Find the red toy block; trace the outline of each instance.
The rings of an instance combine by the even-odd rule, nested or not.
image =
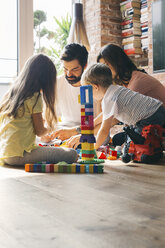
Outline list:
[[[93,123],[93,116],[81,116],[81,125],[86,125],[91,126],[95,125]]]
[[[113,150],[110,150],[110,155],[114,157],[117,157],[117,151]]]
[[[94,128],[94,126],[81,125],[81,130],[93,130]]]
[[[101,152],[100,157],[99,155],[99,159],[106,159],[107,158],[105,154],[106,153]]]
[[[94,154],[82,154],[82,159],[83,157],[94,158]]]

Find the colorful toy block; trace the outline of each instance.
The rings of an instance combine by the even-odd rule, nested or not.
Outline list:
[[[81,143],[81,149],[84,150],[89,150],[87,151],[91,150],[94,150],[94,143],[90,143],[84,142],[85,143]]]
[[[115,150],[110,150],[110,155],[113,156],[117,157],[117,151]]]
[[[90,126],[94,126],[93,116],[81,116],[81,123],[82,127],[84,125]]]
[[[80,88],[81,116],[81,135],[80,139],[81,147],[81,158],[80,163],[83,164],[89,164],[89,171],[94,171],[90,164],[98,163],[102,163],[104,161],[102,160],[96,159],[97,157],[96,152],[94,148],[94,143],[96,142],[94,134],[94,130],[93,111],[93,93],[91,84],[86,86],[81,86]]]
[[[80,100],[81,104],[87,104],[85,103],[89,104],[93,104],[93,99],[92,86],[90,85],[86,85],[88,86],[81,86],[80,89]]]
[[[89,143],[95,143],[96,141],[96,140],[94,136],[95,135],[90,135],[85,134],[81,135],[80,139],[80,143],[86,142]]]
[[[81,134],[90,134],[88,135],[93,134],[94,134],[94,130],[82,130],[81,128]]]
[[[93,130],[94,128],[94,126],[81,125],[81,130]]]
[[[107,158],[104,152],[97,152],[97,155],[99,159],[106,159]]]
[[[107,159],[112,160],[117,160],[117,157],[115,156],[111,156],[111,155],[107,157]]]
[[[95,156],[95,150],[94,149],[92,150],[81,150],[82,154],[94,154]]]
[[[51,173],[103,173],[104,169],[104,165],[98,164],[74,164],[43,164],[37,163],[39,164],[25,164],[25,170],[26,172],[30,172]]]

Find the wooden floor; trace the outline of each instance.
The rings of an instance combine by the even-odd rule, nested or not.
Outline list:
[[[22,169],[18,168],[0,167],[0,248],[103,248],[165,248],[165,156],[158,165],[134,164],[125,165],[120,161],[110,161],[106,162],[104,174],[47,174],[27,173]]]

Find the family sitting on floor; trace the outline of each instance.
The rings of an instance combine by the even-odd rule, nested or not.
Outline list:
[[[0,143],[1,145],[0,158],[5,163],[11,165],[23,165],[27,163],[36,163],[39,161],[47,161],[50,163],[56,163],[60,161],[64,161],[68,163],[77,162],[78,156],[75,149],[78,145],[80,141],[80,125],[81,121],[80,106],[78,102],[79,88],[82,85],[92,85],[93,89],[95,117],[94,124],[94,131],[97,136],[95,147],[97,150],[109,137],[111,128],[120,122],[127,125],[135,125],[140,134],[144,125],[155,124],[165,127],[165,87],[156,79],[147,74],[144,70],[138,69],[135,65],[118,45],[109,44],[102,48],[97,58],[97,63],[87,68],[88,53],[85,47],[75,43],[66,46],[61,56],[61,60],[64,68],[64,76],[57,78],[56,68],[54,64],[46,55],[42,54],[35,55],[28,59],[24,67],[9,90],[4,96],[0,103]],[[57,137],[62,140],[68,139],[67,143],[70,148],[54,147],[41,147],[36,145],[36,136],[47,142]],[[61,120],[59,123],[59,116]]]

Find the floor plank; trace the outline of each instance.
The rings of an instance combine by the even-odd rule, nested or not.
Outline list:
[[[157,165],[151,165],[130,163],[127,166],[120,161],[105,161],[105,174],[58,174],[26,173],[23,168],[0,167],[0,196],[1,200],[0,205],[0,247],[7,248],[39,248],[51,247],[62,248],[130,248],[165,248],[165,158]]]

